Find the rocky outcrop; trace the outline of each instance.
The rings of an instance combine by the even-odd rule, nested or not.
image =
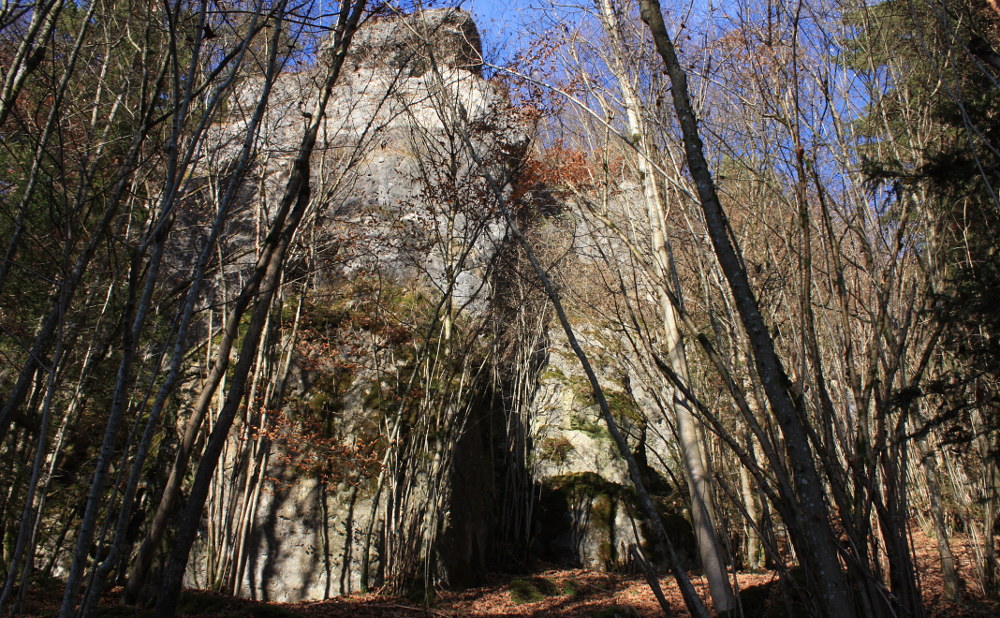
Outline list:
[[[471,16],[463,11],[445,8],[420,12],[400,17],[381,19],[368,25],[358,33],[353,42],[350,66],[356,71],[367,69],[389,72],[397,71],[407,77],[421,77],[435,66],[465,70],[481,76],[483,57],[479,31]]]
[[[492,315],[500,330],[530,306],[499,308],[497,281],[522,277],[522,273],[502,272],[507,231],[490,200],[481,169],[466,150],[470,142],[495,179],[507,183],[525,153],[528,135],[508,103],[481,75],[482,52],[476,27],[468,13],[442,9],[374,22],[358,32],[345,75],[335,88],[314,163],[315,219],[307,232],[326,305],[314,309],[309,327],[337,349],[337,359],[296,357],[288,398],[302,414],[326,414],[328,430],[342,442],[389,443],[387,419],[415,389],[438,392],[459,388],[432,413],[450,415],[443,426],[427,435],[428,443],[454,439],[453,451],[412,455],[430,460],[411,474],[441,480],[432,490],[418,487],[398,500],[425,501],[440,512],[421,520],[419,533],[435,539],[435,576],[456,585],[472,584],[514,548],[497,546],[512,543],[554,562],[600,568],[626,566],[633,545],[649,546],[625,470],[561,333],[548,327],[543,351],[533,343],[514,343],[541,360],[515,367],[495,357],[495,383],[487,386],[454,381],[429,384],[411,365],[421,342],[410,338],[414,320],[448,301],[456,322]],[[361,590],[365,547],[371,581],[393,565],[385,522],[399,511],[388,512],[380,487],[387,470],[343,464],[347,472],[334,479],[289,464],[295,444],[278,440],[266,465],[267,482],[247,510],[251,527],[237,591],[249,597],[281,601],[323,598]],[[232,255],[228,275],[235,278],[252,262],[252,253],[238,250],[252,239],[254,218],[271,214],[306,113],[312,108],[313,73],[282,75],[265,120],[260,159],[242,210],[234,215],[226,242]],[[640,379],[607,360],[601,370],[621,421],[638,453],[646,449],[648,424],[643,411],[656,405],[641,393]],[[222,170],[246,129],[247,113],[261,86],[250,81],[232,101],[232,121],[215,129],[210,160]],[[233,546],[208,535],[193,555],[188,584],[213,587],[217,552]],[[387,324],[358,296],[367,279],[379,280],[382,308],[399,323]],[[239,478],[240,454],[224,462],[221,476]],[[588,334],[595,348],[614,335],[593,327]],[[505,502],[523,500],[513,511]],[[353,337],[364,331],[364,346]],[[230,498],[220,489],[219,503]]]
[[[478,31],[470,15],[454,9],[439,9],[371,23],[358,32],[342,76],[331,96],[314,165],[313,194],[325,196],[317,208],[323,220],[316,245],[336,246],[338,264],[349,262],[353,271],[376,269],[401,281],[428,274],[440,285],[453,274],[455,256],[445,255],[449,237],[472,249],[461,260],[454,285],[463,302],[483,295],[484,269],[504,235],[496,213],[455,207],[485,190],[476,165],[463,150],[468,137],[502,182],[523,154],[529,138],[508,104],[480,74],[481,54]],[[256,198],[264,211],[271,211],[284,185],[285,174],[304,124],[315,103],[319,70],[283,74],[275,84],[263,124],[260,163],[250,184],[258,187],[255,197],[245,200],[247,211]],[[222,169],[238,149],[263,86],[260,78],[244,83],[230,104],[232,121],[216,128],[210,141],[217,145],[209,155],[213,168]],[[247,226],[227,236],[233,253],[249,242],[253,227]],[[233,270],[251,265],[252,255],[233,261]],[[234,228],[250,217],[232,217]]]
[[[534,552],[543,559],[568,566],[579,566],[601,570],[631,568],[633,547],[640,548],[647,557],[661,558],[663,549],[654,543],[638,502],[626,466],[602,418],[585,375],[561,330],[550,330],[548,356],[537,378],[538,387],[531,404],[531,431],[535,456],[531,470],[539,489]],[[677,490],[664,476],[664,462],[646,455],[662,451],[663,443],[671,440],[660,406],[647,385],[649,376],[632,362],[634,357],[614,332],[578,318],[575,333],[588,351],[614,416],[642,470],[644,482],[669,524],[682,555],[690,555],[692,533],[682,518],[675,517]]]

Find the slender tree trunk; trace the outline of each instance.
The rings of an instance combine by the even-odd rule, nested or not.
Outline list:
[[[0,127],[3,126],[16,100],[18,93],[30,74],[42,61],[58,17],[66,0],[36,0],[32,18],[27,31],[6,71],[0,93]]]
[[[175,612],[190,551],[194,543],[213,475],[245,391],[249,372],[254,361],[274,294],[282,272],[285,254],[310,202],[311,160],[333,87],[339,77],[351,41],[365,7],[366,0],[341,5],[328,72],[320,91],[310,124],[304,134],[271,230],[265,240],[265,248],[262,254],[261,294],[254,303],[254,308],[233,374],[231,386],[200,461],[187,503],[178,526],[178,535],[164,575],[156,610],[157,616],[172,616]]]
[[[710,238],[751,344],[757,371],[769,402],[785,438],[787,454],[791,462],[795,481],[795,518],[800,533],[797,542],[799,554],[823,612],[832,618],[854,616],[854,610],[846,580],[839,561],[837,543],[827,522],[829,513],[822,482],[816,469],[803,420],[805,416],[795,403],[789,391],[789,380],[777,353],[736,248],[704,154],[695,113],[688,92],[686,73],[681,66],[663,20],[659,0],[641,0],[641,18],[649,26],[657,49],[669,74],[674,107],[681,127],[688,166],[697,187]]]
[[[4,288],[9,270],[14,261],[21,236],[25,228],[25,219],[41,177],[42,162],[46,159],[49,142],[55,132],[63,110],[62,105],[71,78],[74,74],[76,65],[95,10],[98,4],[94,1],[88,9],[82,23],[59,84],[55,91],[44,129],[39,137],[18,212],[13,231],[7,241],[7,248],[0,266],[0,292]],[[0,100],[0,127],[3,127],[3,117],[10,108]],[[13,64],[9,70],[16,69]]]
[[[155,111],[154,101],[161,91],[168,63],[164,60],[158,68],[157,74],[150,79],[150,75],[144,73],[143,78],[151,87],[148,100],[143,101],[142,118],[139,130],[134,135],[128,152],[122,162],[120,174],[111,191],[99,221],[89,229],[90,239],[74,262],[71,270],[60,284],[53,305],[38,331],[16,382],[0,409],[0,438],[6,435],[15,412],[22,403],[38,369],[42,364],[52,343],[59,317],[67,311],[90,264],[92,258],[105,239],[105,234],[114,220],[126,196],[145,141],[154,124],[163,120],[152,117]],[[82,189],[77,202],[82,202],[90,193]],[[86,182],[93,171],[92,167],[81,182]]]
[[[761,536],[758,532],[762,523],[758,513],[754,491],[749,472],[745,466],[740,465],[740,481],[741,495],[748,520],[744,525],[744,532],[746,539],[746,554],[747,566],[754,571],[763,568]],[[744,444],[748,444],[748,451],[753,448],[748,439],[744,430],[740,436]]]
[[[47,451],[48,426],[52,410],[52,399],[56,389],[56,374],[63,351],[61,338],[57,343],[55,353],[48,374],[40,428],[22,515],[12,558],[8,566],[7,577],[0,596],[0,616],[4,615],[4,606],[11,593],[19,571],[19,563],[26,550],[33,556],[34,548],[26,547],[29,539],[34,538],[36,515],[39,507],[36,503],[36,494]],[[61,318],[60,331],[63,320]]]
[[[603,390],[586,353],[579,343],[561,302],[560,296],[513,217],[502,190],[477,152],[469,136],[464,134],[463,138],[473,159],[486,179],[507,224],[508,229],[524,252],[552,305],[565,334],[587,377],[605,423],[622,457],[626,462],[631,480],[636,490],[640,505],[652,525],[656,535],[665,547],[671,571],[676,580],[689,611],[697,618],[708,618],[709,613],[683,568],[650,495],[645,487],[639,466],[611,411]],[[671,613],[670,607],[661,607],[666,615]]]
[[[152,291],[152,285],[144,286],[143,297],[137,300],[137,289],[140,283],[141,256],[137,248],[129,272],[125,305],[123,310],[122,353],[117,372],[110,410],[106,426],[77,539],[73,561],[67,581],[59,617],[66,618],[75,613],[77,596],[96,531],[97,520],[104,501],[104,491],[120,425],[128,404],[128,387],[130,383],[133,359],[137,352],[137,341],[143,318],[143,305],[148,304]],[[149,276],[155,278],[155,267]]]
[[[650,241],[657,278],[656,287],[661,290],[660,300],[668,363],[679,378],[690,383],[685,348],[678,326],[675,311],[662,288],[670,286],[674,275],[664,228],[663,197],[650,162],[652,151],[642,115],[639,99],[626,69],[626,60],[622,55],[627,48],[622,37],[620,19],[621,9],[611,0],[600,0],[602,22],[611,42],[614,69],[625,106],[629,137],[638,153],[637,161],[641,186],[651,232]],[[719,614],[736,608],[736,600],[729,581],[723,550],[717,534],[709,475],[695,417],[682,392],[674,388],[671,406],[676,424],[684,471],[689,490],[692,525],[695,532],[702,567],[709,583],[714,609]]]
[[[956,560],[949,543],[949,533],[940,493],[941,487],[937,477],[936,459],[926,454],[921,456],[926,486],[930,502],[932,518],[934,523],[937,543],[940,560],[945,598],[951,602],[956,603],[960,602],[960,589],[958,572],[956,566]]]
[[[174,86],[176,111],[173,116],[173,129],[166,146],[167,160],[167,174],[155,217],[149,227],[145,238],[133,251],[122,353],[107,427],[77,543],[77,552],[69,576],[61,614],[65,617],[71,612],[94,533],[93,527],[102,501],[106,475],[120,423],[128,406],[128,393],[132,384],[133,364],[152,302],[177,200],[182,191],[181,185],[210,119],[236,74],[236,67],[209,100],[184,152],[180,150],[182,134],[186,128],[200,55],[202,39],[200,33],[192,54],[183,88],[180,84],[179,66],[174,68]],[[108,555],[97,565],[80,612],[86,614],[99,595],[105,579],[117,561],[136,486],[137,474],[131,474],[121,505],[121,511]],[[171,24],[169,58],[177,59],[176,24]],[[199,18],[199,33],[203,32],[207,2],[202,2]],[[245,50],[253,29],[240,48]],[[143,283],[140,294],[136,294],[140,279]],[[145,259],[148,250],[151,257]]]
[[[193,407],[167,481],[147,532],[131,569],[125,592],[125,602],[133,603],[137,601],[177,498],[190,455],[213,396],[228,367],[230,351],[235,340],[243,313],[258,290],[258,278],[252,278],[235,302],[219,345],[216,361]],[[187,334],[209,261],[236,197],[240,183],[251,160],[258,128],[261,124],[278,70],[277,51],[282,29],[276,26],[272,35],[267,71],[259,100],[247,128],[247,132],[235,170],[221,198],[209,236],[198,258],[192,277],[192,284],[185,299],[169,372],[154,402],[134,468],[134,479],[130,486],[138,482],[138,474],[161,413],[180,375],[181,365],[187,345]],[[274,10],[274,16],[281,20],[286,3],[282,2]],[[256,16],[250,27],[255,30],[258,26]]]

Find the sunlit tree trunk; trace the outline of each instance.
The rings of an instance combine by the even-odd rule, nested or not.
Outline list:
[[[611,0],[600,0],[600,7],[603,26],[611,44],[612,68],[618,83],[626,113],[628,136],[636,150],[641,189],[651,232],[650,243],[660,291],[660,304],[667,354],[666,359],[674,373],[684,382],[690,384],[685,348],[677,323],[677,316],[663,288],[671,287],[676,278],[664,229],[665,211],[662,192],[650,162],[655,153],[642,117],[643,109],[626,67],[625,46],[621,31],[621,8]],[[690,498],[692,524],[697,540],[701,563],[709,583],[715,611],[721,613],[735,609],[736,603],[727,574],[726,561],[716,529],[710,478],[696,419],[692,413],[692,407],[681,391],[675,390],[672,397],[672,406]],[[679,298],[679,289],[674,294]]]
[[[829,515],[822,482],[816,469],[807,433],[802,424],[803,412],[796,405],[789,391],[790,383],[782,363],[775,350],[772,337],[762,318],[744,266],[736,251],[704,152],[697,121],[689,96],[686,73],[679,63],[664,22],[658,0],[641,0],[641,17],[649,27],[658,51],[670,77],[674,108],[682,131],[688,165],[697,188],[708,232],[718,260],[729,286],[740,317],[751,344],[756,368],[766,395],[784,436],[786,452],[791,462],[795,485],[794,515],[799,533],[795,542],[811,583],[818,595],[821,609],[830,617],[845,617],[855,615],[848,588],[839,560],[836,541],[827,522]]]
[[[217,241],[236,200],[240,184],[253,157],[259,127],[266,111],[272,86],[280,68],[278,45],[283,29],[280,25],[273,29],[264,82],[233,172],[220,197],[216,215],[206,242],[199,255],[192,276],[192,284],[185,297],[168,375],[154,402],[130,481],[130,488],[137,482],[144,454],[156,430],[158,420],[179,378],[183,360],[188,347],[187,335],[209,262],[217,247]],[[238,335],[241,318],[258,290],[255,277],[250,282],[233,304],[215,355],[216,360],[192,408],[173,463],[148,529],[131,569],[125,592],[126,602],[137,601],[177,498],[187,465],[209,406],[229,366],[230,352]],[[281,2],[275,7],[273,15],[278,20],[282,19],[285,3]],[[261,26],[256,15],[250,25],[253,32]]]
[[[274,295],[282,273],[286,253],[310,203],[311,197],[311,160],[326,114],[333,87],[340,76],[351,41],[365,9],[366,0],[341,4],[329,64],[314,107],[291,168],[288,180],[253,276],[259,281],[260,293],[254,301],[252,315],[243,340],[224,405],[217,418],[199,463],[187,502],[178,525],[178,534],[160,589],[156,610],[157,616],[172,616],[175,612],[190,551],[194,543],[213,475],[237,411],[243,401],[249,372],[254,362]]]

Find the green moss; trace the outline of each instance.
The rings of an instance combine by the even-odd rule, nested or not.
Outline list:
[[[511,581],[508,586],[511,602],[517,605],[537,602],[543,600],[545,596],[532,582],[519,578]]]
[[[597,547],[597,556],[599,560],[606,568],[611,567],[616,563],[616,553],[613,541],[615,530],[614,526],[615,512],[615,500],[611,494],[602,494],[592,499],[590,506],[590,521],[595,531],[601,539]]]
[[[616,512],[619,508],[629,512],[637,511],[634,490],[621,484],[611,482],[592,472],[583,472],[553,477],[547,481],[544,488],[547,492],[548,499],[567,506],[562,508],[587,508],[588,527],[596,535],[593,539],[597,546],[597,559],[608,567],[615,565],[618,558],[614,541]]]
[[[613,416],[620,420],[627,420],[637,424],[644,424],[646,420],[642,410],[631,395],[623,390],[604,388],[604,395]],[[575,404],[580,407],[597,407],[597,401],[594,395],[592,386],[586,377],[576,375],[567,377],[554,367],[543,373],[542,379],[557,380],[567,385],[573,395]],[[597,437],[608,437],[602,423],[597,420],[574,415],[571,419],[571,428],[593,434]],[[625,388],[620,383],[618,387]]]
[[[612,413],[617,419],[626,419],[641,425],[645,423],[646,419],[640,408],[631,395],[625,392],[611,391],[606,391],[605,395]]]
[[[561,595],[573,598],[582,593],[581,592],[581,586],[577,581],[571,579],[562,581],[560,591]]]
[[[595,498],[602,495],[608,495],[618,499],[632,499],[633,489],[620,484],[608,481],[596,473],[590,471],[554,476],[545,481],[545,487],[558,493],[572,494],[579,497]]]
[[[295,319],[298,312],[298,307],[301,296],[297,294],[284,297],[280,310],[280,318],[283,323],[292,323]]]
[[[356,377],[356,371],[343,368],[338,368],[327,374],[320,376],[317,382],[309,392],[313,393],[307,404],[308,410],[313,414],[321,418],[333,413],[341,412],[344,408],[343,398],[354,384]]]
[[[572,363],[578,363],[579,360],[575,353],[570,349],[561,347],[555,347],[550,350],[550,352],[554,353],[563,359]]]
[[[405,595],[408,600],[414,603],[427,607],[433,604],[436,597],[436,592],[433,586],[427,586],[422,579],[418,579],[412,582]]]
[[[593,524],[603,529],[610,529],[613,524],[614,516],[614,502],[613,497],[609,494],[601,494],[593,498],[590,510],[590,519]]]
[[[588,379],[583,376],[574,375],[567,378],[566,382],[574,396],[575,400],[583,405],[591,406],[596,404],[596,399],[594,398],[593,389]]]
[[[547,597],[556,596],[561,593],[561,589],[552,581],[542,577],[532,577],[527,579],[517,578],[511,581],[508,585],[511,601],[516,604],[534,603],[542,600]]]
[[[550,382],[554,381],[562,383],[566,383],[568,379],[562,371],[557,366],[549,365],[543,373],[539,377],[539,382]]]
[[[615,554],[614,547],[610,541],[601,541],[598,546],[598,558],[605,568],[614,564]]]
[[[557,438],[546,438],[541,441],[539,449],[539,456],[542,460],[549,461],[560,464],[564,463],[568,460],[569,454],[575,450],[571,442],[565,437]]]
[[[603,422],[590,416],[582,414],[572,414],[569,419],[569,429],[582,432],[587,434],[594,439],[603,439],[610,440],[611,436]]]

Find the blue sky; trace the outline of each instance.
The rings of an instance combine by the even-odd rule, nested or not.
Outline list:
[[[584,6],[591,4],[593,0],[455,0],[461,7],[474,15],[483,39],[484,48],[489,62],[491,54],[503,58],[509,57],[524,38],[525,30],[543,20],[548,21],[552,19],[554,6],[556,11],[567,10],[573,5]],[[688,16],[687,24],[690,28],[710,12],[714,13],[723,7],[735,5],[731,0],[660,0],[669,17],[672,8],[674,14],[683,14]]]
[[[538,5],[537,0],[464,0],[460,6],[474,15],[482,37],[488,61],[491,53],[498,53],[505,57],[517,43],[523,30],[523,24],[532,19],[532,5]]]
[[[533,0],[465,0],[461,6],[475,15],[478,21],[482,21],[484,27],[490,24],[495,24],[500,26],[509,25],[519,25],[525,17],[528,8],[533,4]]]

